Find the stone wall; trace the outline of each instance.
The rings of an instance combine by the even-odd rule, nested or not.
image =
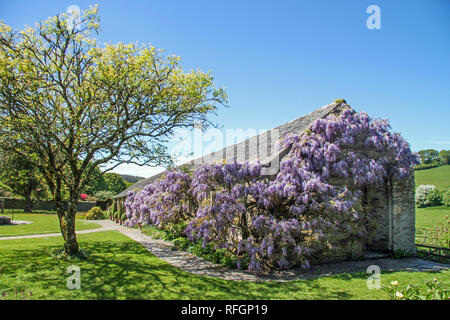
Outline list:
[[[415,253],[415,209],[414,178],[412,178],[402,184],[396,183],[393,184],[392,211],[392,250],[397,251],[399,250],[410,253]]]
[[[368,250],[381,251],[397,251],[399,250],[410,253],[415,253],[415,210],[414,187],[414,179],[412,178],[403,183],[399,183],[387,181],[385,185],[377,189],[371,203],[373,209],[373,213],[377,222],[377,231],[372,241],[368,246]]]
[[[99,206],[105,211],[110,201],[82,201],[77,204],[77,211],[84,212],[88,211],[95,206]],[[8,198],[4,198],[4,209],[10,209],[21,210],[25,208],[26,202],[24,199]],[[55,202],[51,201],[39,201],[33,200],[32,210],[39,210],[52,211],[56,210]],[[64,202],[65,211],[67,209],[67,202]]]
[[[363,253],[360,249],[381,252],[394,252],[400,250],[409,253],[415,253],[415,204],[414,177],[401,183],[386,181],[385,184],[379,187],[370,194],[370,202],[367,204],[371,207],[373,216],[376,222],[377,229],[373,237],[370,242],[366,244],[354,243],[351,248],[347,246],[351,243],[342,242],[342,246],[337,247],[324,258],[325,261],[340,260],[345,260],[346,254],[348,260],[350,257],[357,258]],[[333,179],[331,183],[343,185],[349,183],[342,180]]]
[[[369,205],[372,207],[372,213],[376,221],[377,227],[376,233],[367,247],[368,250],[376,251],[381,252],[390,251],[391,246],[390,243],[390,222],[389,224],[391,193],[392,191],[389,184],[385,184],[376,189]]]

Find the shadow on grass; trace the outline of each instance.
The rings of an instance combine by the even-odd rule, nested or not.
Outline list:
[[[50,255],[51,251],[61,247],[53,243],[49,245],[39,245],[22,248],[12,249],[0,253],[0,276],[0,288],[26,287],[34,289],[36,299],[197,299],[316,299],[348,299],[353,296],[344,290],[331,289],[323,286],[315,279],[286,282],[262,282],[228,281],[210,277],[194,275],[173,267],[152,255],[140,245],[132,241],[89,241],[80,243],[82,249],[89,254],[88,260],[76,260],[56,259]],[[70,274],[66,273],[67,266],[76,265],[81,268],[81,290],[68,290],[66,284]]]
[[[0,289],[25,288],[33,291],[33,299],[192,299],[196,300],[207,299],[333,299],[359,299],[360,295],[367,293],[365,286],[367,274],[363,272],[348,274],[341,274],[331,277],[283,282],[269,282],[227,281],[215,278],[195,275],[178,269],[155,257],[139,244],[118,233],[110,232],[80,236],[80,247],[89,255],[87,260],[74,260],[56,259],[49,254],[54,250],[61,248],[62,241],[54,239],[35,241],[31,239],[20,241],[14,239],[0,248]],[[75,264],[81,268],[81,290],[69,290],[66,284],[70,274],[66,273],[67,267]],[[386,275],[392,272],[382,271]]]

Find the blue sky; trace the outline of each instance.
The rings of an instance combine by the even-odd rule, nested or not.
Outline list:
[[[102,31],[98,38],[102,42],[143,42],[165,49],[165,53],[180,55],[185,70],[196,69],[212,71],[217,86],[225,87],[229,97],[230,108],[221,110],[213,119],[225,128],[269,129],[297,118],[338,98],[345,98],[354,109],[364,111],[375,117],[388,118],[394,130],[401,133],[410,143],[414,152],[425,148],[450,149],[450,0],[408,1],[349,1],[197,1],[30,1],[16,0],[12,1],[0,1],[0,18],[13,27],[20,28],[61,12],[65,12],[68,6],[77,5],[82,9],[98,2]],[[370,30],[366,27],[367,7],[372,4],[381,7],[381,30]],[[148,176],[159,169],[122,166],[116,172]]]

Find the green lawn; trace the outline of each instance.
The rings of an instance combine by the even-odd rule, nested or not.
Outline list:
[[[435,185],[440,191],[445,192],[450,186],[450,165],[446,165],[438,167],[424,170],[419,170],[415,171],[415,183],[416,187],[422,184],[429,185]]]
[[[445,166],[423,170],[419,170],[415,171],[415,185],[428,184],[435,185],[440,191],[444,191],[450,188],[450,164]],[[438,223],[442,221],[445,216],[450,215],[450,207],[443,206],[437,206],[422,208],[416,208],[416,228],[434,228]],[[416,230],[416,234],[420,236],[425,233],[421,230]]]
[[[368,290],[366,286],[367,273],[342,274],[337,276],[280,283],[270,282],[257,283],[240,281],[228,281],[191,274],[173,267],[151,254],[142,246],[116,231],[108,231],[89,234],[82,234],[78,236],[81,248],[91,254],[88,260],[80,261],[76,260],[68,261],[54,258],[48,253],[55,249],[61,248],[62,242],[60,237],[38,239],[0,240],[0,292],[23,291],[27,293],[32,292],[30,299],[386,299],[387,295],[382,290]],[[382,284],[388,284],[393,280],[399,280],[401,288],[412,282],[423,288],[425,282],[436,277],[448,287],[450,283],[450,271],[437,272],[382,272],[381,277]],[[81,270],[81,290],[69,290],[66,286],[67,276],[66,267],[77,264]]]
[[[16,236],[37,234],[56,233],[60,232],[59,220],[56,214],[34,213],[30,214],[18,213],[14,213],[14,220],[21,220],[32,221],[32,224],[16,225],[0,225],[0,237],[11,236]],[[100,228],[101,226],[97,224],[84,221],[80,219],[76,219],[76,231]],[[11,212],[7,212],[7,216],[11,217]]]
[[[445,216],[450,215],[450,207],[442,206],[434,206],[436,207],[416,208],[416,228],[434,228],[438,223],[442,221]]]
[[[173,267],[151,254],[142,246],[116,231],[77,235],[81,248],[89,254],[89,258],[83,261],[75,260],[69,261],[52,257],[50,251],[61,248],[63,243],[61,237],[54,237],[34,239],[0,240],[0,299],[2,299],[1,293],[16,291],[30,293],[24,298],[35,299],[387,299],[387,295],[381,290],[368,290],[366,286],[367,274],[363,272],[280,283],[272,282],[259,283],[240,281],[228,281],[191,274]],[[32,220],[34,224],[19,226],[0,226],[0,236],[59,232],[58,220],[55,214],[31,214],[15,213],[15,220]],[[439,272],[381,272],[382,285],[398,279],[402,288],[409,284],[415,284],[424,289],[425,282],[436,277],[448,288],[450,284],[450,270]],[[434,184],[442,189],[449,186],[450,166],[426,170],[416,171],[416,184]],[[450,214],[450,207],[416,208],[416,228],[434,227],[445,215]],[[66,286],[67,277],[66,268],[74,264],[81,268],[81,290],[69,290]],[[77,220],[77,230],[92,229],[100,226]]]

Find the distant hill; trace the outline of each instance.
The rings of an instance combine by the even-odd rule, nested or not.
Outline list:
[[[129,175],[120,174],[120,175],[122,178],[124,180],[129,183],[135,183],[146,178],[142,177],[141,177]]]

